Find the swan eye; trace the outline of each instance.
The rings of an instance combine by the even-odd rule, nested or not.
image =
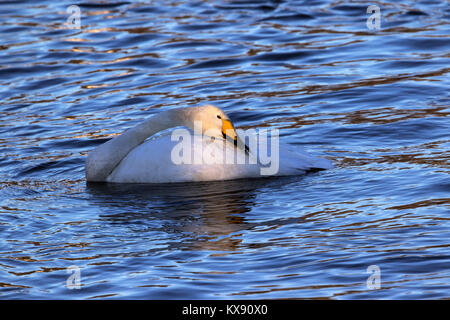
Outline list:
[[[216,116],[218,117],[216,118],[221,119],[221,116],[219,115]]]

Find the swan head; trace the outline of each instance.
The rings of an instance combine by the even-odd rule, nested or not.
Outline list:
[[[240,139],[230,118],[218,107],[211,105],[205,105],[203,106],[185,108],[184,117],[183,122],[196,133],[216,138],[228,140],[237,146],[241,145],[248,152],[248,148]]]
[[[184,117],[183,122],[196,133],[217,138],[231,138],[232,140],[237,139],[237,134],[233,124],[229,117],[218,107],[211,105],[204,105],[204,106],[184,108],[183,113]]]

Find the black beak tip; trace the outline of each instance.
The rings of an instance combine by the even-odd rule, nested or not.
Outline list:
[[[244,143],[244,147],[246,154],[249,154],[250,151],[248,146],[245,144]],[[236,136],[233,140],[234,146],[238,147],[238,140]],[[226,134],[222,132],[223,137],[225,140],[230,139]]]

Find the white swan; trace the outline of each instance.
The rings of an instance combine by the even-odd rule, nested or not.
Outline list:
[[[231,121],[221,109],[211,105],[197,107],[179,108],[162,112],[150,118],[133,128],[99,146],[88,154],[85,167],[87,181],[129,183],[156,183],[225,180],[244,178],[260,177],[265,174],[261,171],[273,164],[262,163],[253,149],[244,144],[238,135]],[[305,152],[298,150],[292,151],[287,147],[279,146],[279,150],[275,175],[298,175],[312,169],[328,169],[333,167],[331,161],[313,156]],[[160,131],[180,126],[186,127],[193,131],[188,132],[193,139],[183,138],[185,145],[168,135],[146,140]],[[181,163],[179,159],[175,161],[174,156],[190,156],[193,161]],[[181,147],[185,147],[182,152],[174,152]],[[236,162],[237,157],[246,161]],[[202,152],[201,156],[196,158],[198,151]],[[195,138],[202,134],[200,139]]]

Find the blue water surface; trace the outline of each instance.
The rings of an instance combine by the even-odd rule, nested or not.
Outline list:
[[[348,299],[450,299],[449,64],[449,9],[447,1],[373,1],[380,9],[380,30],[367,28],[367,2],[315,1],[162,0],[150,1],[0,1],[0,273],[0,299],[256,299],[301,298]],[[180,184],[146,185],[86,184],[83,167],[88,152],[120,132],[165,109],[214,103],[228,113],[238,128],[279,128],[282,141],[332,160],[336,168],[302,176]],[[80,28],[76,29],[76,11],[68,11],[69,5],[78,5]],[[373,288],[371,278],[380,275],[380,288]],[[72,278],[78,274],[79,288],[73,288]],[[379,275],[370,272],[374,265],[380,269]]]

